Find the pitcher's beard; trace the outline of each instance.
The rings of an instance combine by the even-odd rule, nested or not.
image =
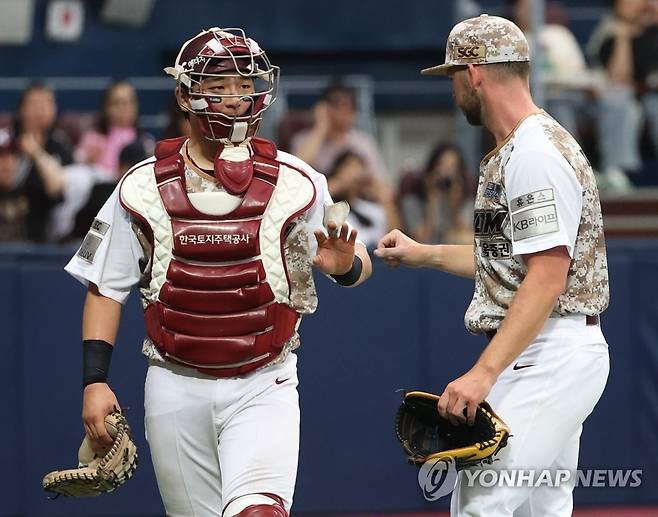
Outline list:
[[[472,102],[467,102],[459,106],[466,119],[470,125],[477,126],[482,126],[481,105],[477,98],[473,98],[468,100]]]
[[[469,124],[476,126],[482,126],[481,103],[474,91],[469,91],[460,97],[463,98],[459,99],[455,95],[454,97],[457,105],[464,115]]]

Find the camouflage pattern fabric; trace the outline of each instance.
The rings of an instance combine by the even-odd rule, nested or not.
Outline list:
[[[527,272],[526,266],[513,257],[509,205],[505,189],[505,166],[514,149],[514,132],[502,145],[484,158],[480,165],[479,184],[475,202],[475,252],[476,268],[474,296],[465,316],[466,327],[472,332],[479,333],[497,330]],[[551,142],[571,166],[583,191],[583,204],[579,227],[565,291],[558,299],[552,317],[573,314],[597,315],[607,308],[609,300],[608,272],[600,202],[595,178],[591,167],[576,140],[553,119],[545,113],[530,115],[538,118],[543,129]]]
[[[422,75],[446,75],[452,67],[473,64],[485,64],[509,62],[526,62],[530,60],[528,43],[521,29],[512,22],[501,17],[484,15],[465,20],[455,25],[449,35],[446,47],[446,55],[444,64],[422,70]]]

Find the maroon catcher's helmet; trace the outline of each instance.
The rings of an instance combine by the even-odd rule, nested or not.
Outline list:
[[[167,67],[164,71],[176,79],[179,86],[188,93],[191,107],[181,106],[184,110],[191,112],[199,117],[204,135],[207,139],[237,143],[255,135],[264,112],[275,100],[279,74],[279,68],[271,64],[266,54],[255,41],[247,37],[242,29],[214,27],[203,31],[183,44],[173,67]],[[201,83],[204,79],[213,77],[240,77],[253,79],[254,85],[254,92],[248,95],[221,95],[203,92]],[[228,115],[214,111],[213,106],[221,103],[223,98],[241,98],[250,103],[250,109],[243,115]]]

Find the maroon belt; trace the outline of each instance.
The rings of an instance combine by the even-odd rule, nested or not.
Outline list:
[[[600,321],[599,315],[586,315],[585,317],[586,325],[589,326],[599,325],[599,321]],[[490,342],[496,334],[497,330],[491,330],[489,331],[485,331],[485,334]]]
[[[600,320],[598,315],[586,315],[586,325],[590,326],[594,325],[598,325]]]

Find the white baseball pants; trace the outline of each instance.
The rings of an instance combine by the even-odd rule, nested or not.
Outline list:
[[[224,507],[234,498],[249,494],[272,493],[282,498],[288,511],[292,504],[297,468],[299,444],[299,408],[297,386],[296,354],[290,354],[281,364],[273,365],[240,378],[219,379],[201,374],[195,370],[171,364],[152,363],[149,367],[145,387],[145,427],[159,489],[168,517],[204,517],[221,516]]]
[[[576,471],[578,462],[579,440],[583,423],[598,401],[606,384],[609,370],[608,347],[599,325],[586,325],[585,316],[569,316],[561,318],[550,318],[534,342],[501,374],[487,399],[496,413],[511,427],[511,435],[507,447],[500,450],[493,465],[482,467],[498,470],[514,469],[539,471],[543,469]],[[575,475],[570,482],[554,486],[506,486],[495,485],[488,488],[469,481],[465,472],[460,472],[451,502],[451,517],[564,517],[571,516],[573,507],[572,494]]]

